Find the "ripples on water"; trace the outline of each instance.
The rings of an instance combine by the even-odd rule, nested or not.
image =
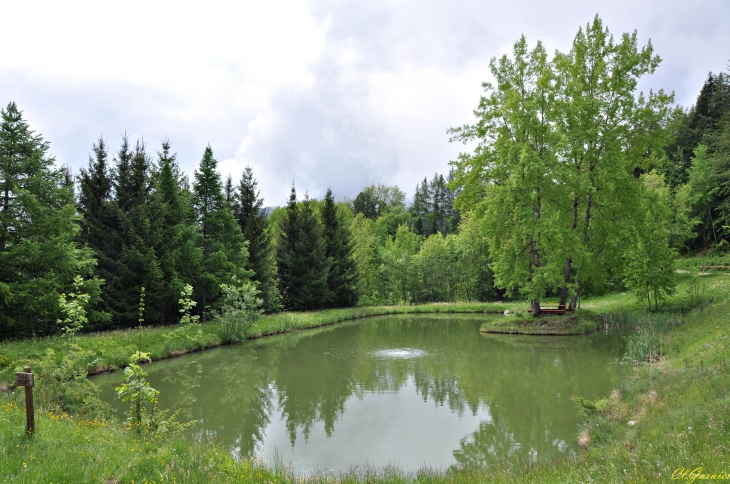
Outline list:
[[[375,356],[382,358],[401,359],[408,359],[420,357],[426,355],[424,351],[416,349],[404,348],[398,348],[396,349],[392,349],[382,350],[375,352]]]

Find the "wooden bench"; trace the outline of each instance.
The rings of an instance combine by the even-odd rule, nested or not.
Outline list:
[[[730,269],[730,266],[714,266],[709,265],[705,266],[701,266],[701,270],[702,274],[704,274],[706,268],[725,269]]]
[[[564,314],[569,311],[567,309],[549,308],[541,308],[541,313],[548,314],[556,314],[560,315]]]
[[[541,314],[548,314],[561,315],[571,311],[564,305],[558,305],[558,307],[556,308],[545,307],[541,307]],[[530,307],[529,311],[531,312],[532,310]]]

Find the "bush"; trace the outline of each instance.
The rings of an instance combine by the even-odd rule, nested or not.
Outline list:
[[[253,325],[259,318],[262,313],[261,307],[264,301],[256,296],[260,293],[252,283],[246,282],[240,286],[225,284],[220,285],[223,293],[222,309],[215,314],[221,326],[221,338],[224,343],[237,342],[246,338],[250,332]]]
[[[75,344],[71,344],[59,362],[55,351],[48,348],[41,359],[33,362],[33,370],[36,376],[36,392],[38,404],[41,409],[58,413],[69,413],[81,415],[90,418],[105,418],[109,415],[110,407],[101,400],[98,387],[87,378],[89,367],[95,365],[94,354],[91,350],[84,350]]]

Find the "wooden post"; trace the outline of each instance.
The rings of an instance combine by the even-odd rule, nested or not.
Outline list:
[[[30,436],[34,435],[35,429],[33,395],[32,391],[34,384],[34,376],[29,366],[24,366],[24,372],[15,372],[16,380],[16,386],[25,386],[26,406],[26,430]]]

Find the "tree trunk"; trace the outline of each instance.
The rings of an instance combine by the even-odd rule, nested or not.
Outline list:
[[[576,278],[575,276],[576,284],[575,290],[570,302],[569,309],[572,312],[576,311],[578,299],[580,295],[579,274],[576,273]]]
[[[562,289],[561,296],[558,308],[561,309],[566,307],[568,299],[569,293],[569,285],[571,281],[572,275],[572,258],[568,257],[566,261],[565,276],[565,284]]]
[[[712,218],[710,206],[709,203],[709,199],[707,202],[708,214],[710,219],[710,223],[712,230],[714,241],[716,243],[717,243],[717,239],[716,234],[714,227],[714,223]]]
[[[541,314],[541,310],[540,306],[539,301],[538,299],[532,299],[531,302],[531,313],[532,317],[537,317]]]

